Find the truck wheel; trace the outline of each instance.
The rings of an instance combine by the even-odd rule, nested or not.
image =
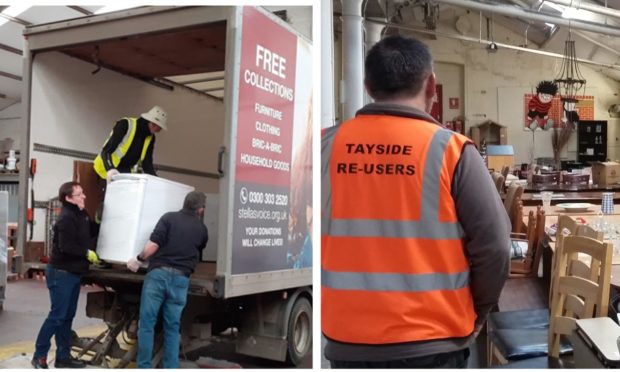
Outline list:
[[[298,365],[310,349],[312,344],[312,307],[308,299],[300,296],[294,303],[288,323],[287,340],[288,348],[287,361],[294,365]]]

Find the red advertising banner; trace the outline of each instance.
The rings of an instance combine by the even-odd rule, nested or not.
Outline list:
[[[234,188],[233,232],[231,274],[243,274],[311,267],[311,208],[311,96],[312,78],[311,51],[308,43],[302,40],[292,31],[256,8],[244,6],[241,27],[241,51],[240,55],[236,149],[236,164]]]
[[[236,180],[275,185],[289,185],[290,179],[291,153],[294,112],[296,57],[297,37],[251,7],[244,7],[243,20],[239,96],[239,110],[238,114]]]

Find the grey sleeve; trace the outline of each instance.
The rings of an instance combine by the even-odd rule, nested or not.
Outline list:
[[[479,154],[473,145],[466,145],[463,151],[452,182],[452,194],[456,205],[458,218],[465,232],[465,244],[466,254],[470,263],[470,286],[477,316],[476,325],[481,325],[486,319],[487,314],[496,303],[509,273],[510,251],[510,234],[511,228],[510,221],[499,195]]]

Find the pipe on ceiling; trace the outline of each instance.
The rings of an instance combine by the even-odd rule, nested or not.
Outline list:
[[[460,7],[500,14],[508,16],[524,18],[536,21],[552,23],[583,30],[611,36],[620,36],[620,28],[610,26],[601,24],[571,19],[567,19],[524,9],[500,4],[491,4],[468,0],[433,0],[436,2]]]
[[[551,3],[552,3],[574,8],[577,9],[581,9],[596,13],[613,17],[620,18],[620,11],[618,10],[589,3],[583,1],[565,0],[544,0]]]
[[[590,37],[584,33],[580,31],[573,31],[574,34],[579,36],[584,39],[606,50],[611,53],[616,54],[614,55],[620,56],[620,51],[617,50],[609,46]]]
[[[371,19],[365,19],[365,22],[373,22],[382,24],[387,26],[425,34],[429,34],[463,41],[488,45],[492,41],[460,35],[440,32],[425,29],[421,27],[407,26],[395,23],[387,22],[383,22]],[[562,59],[565,56],[562,54],[554,53],[541,50],[527,48],[504,43],[494,42],[500,49],[505,48],[550,57]],[[581,63],[582,63],[605,68],[614,70],[620,72],[620,65],[603,63],[581,58],[576,59]]]

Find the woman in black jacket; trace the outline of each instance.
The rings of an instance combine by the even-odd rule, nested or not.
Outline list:
[[[55,368],[81,368],[85,366],[83,362],[71,357],[70,353],[72,332],[72,322],[75,315],[79,296],[81,276],[89,270],[89,262],[98,263],[98,258],[92,250],[98,230],[98,226],[90,221],[84,207],[86,197],[80,184],[76,182],[66,182],[59,189],[59,199],[63,205],[59,218],[55,225],[51,260],[46,269],[46,281],[50,293],[51,309],[39,332],[36,342],[36,347],[32,362],[34,368],[47,368],[47,355],[51,345],[50,340],[54,334],[57,346],[55,364]]]

